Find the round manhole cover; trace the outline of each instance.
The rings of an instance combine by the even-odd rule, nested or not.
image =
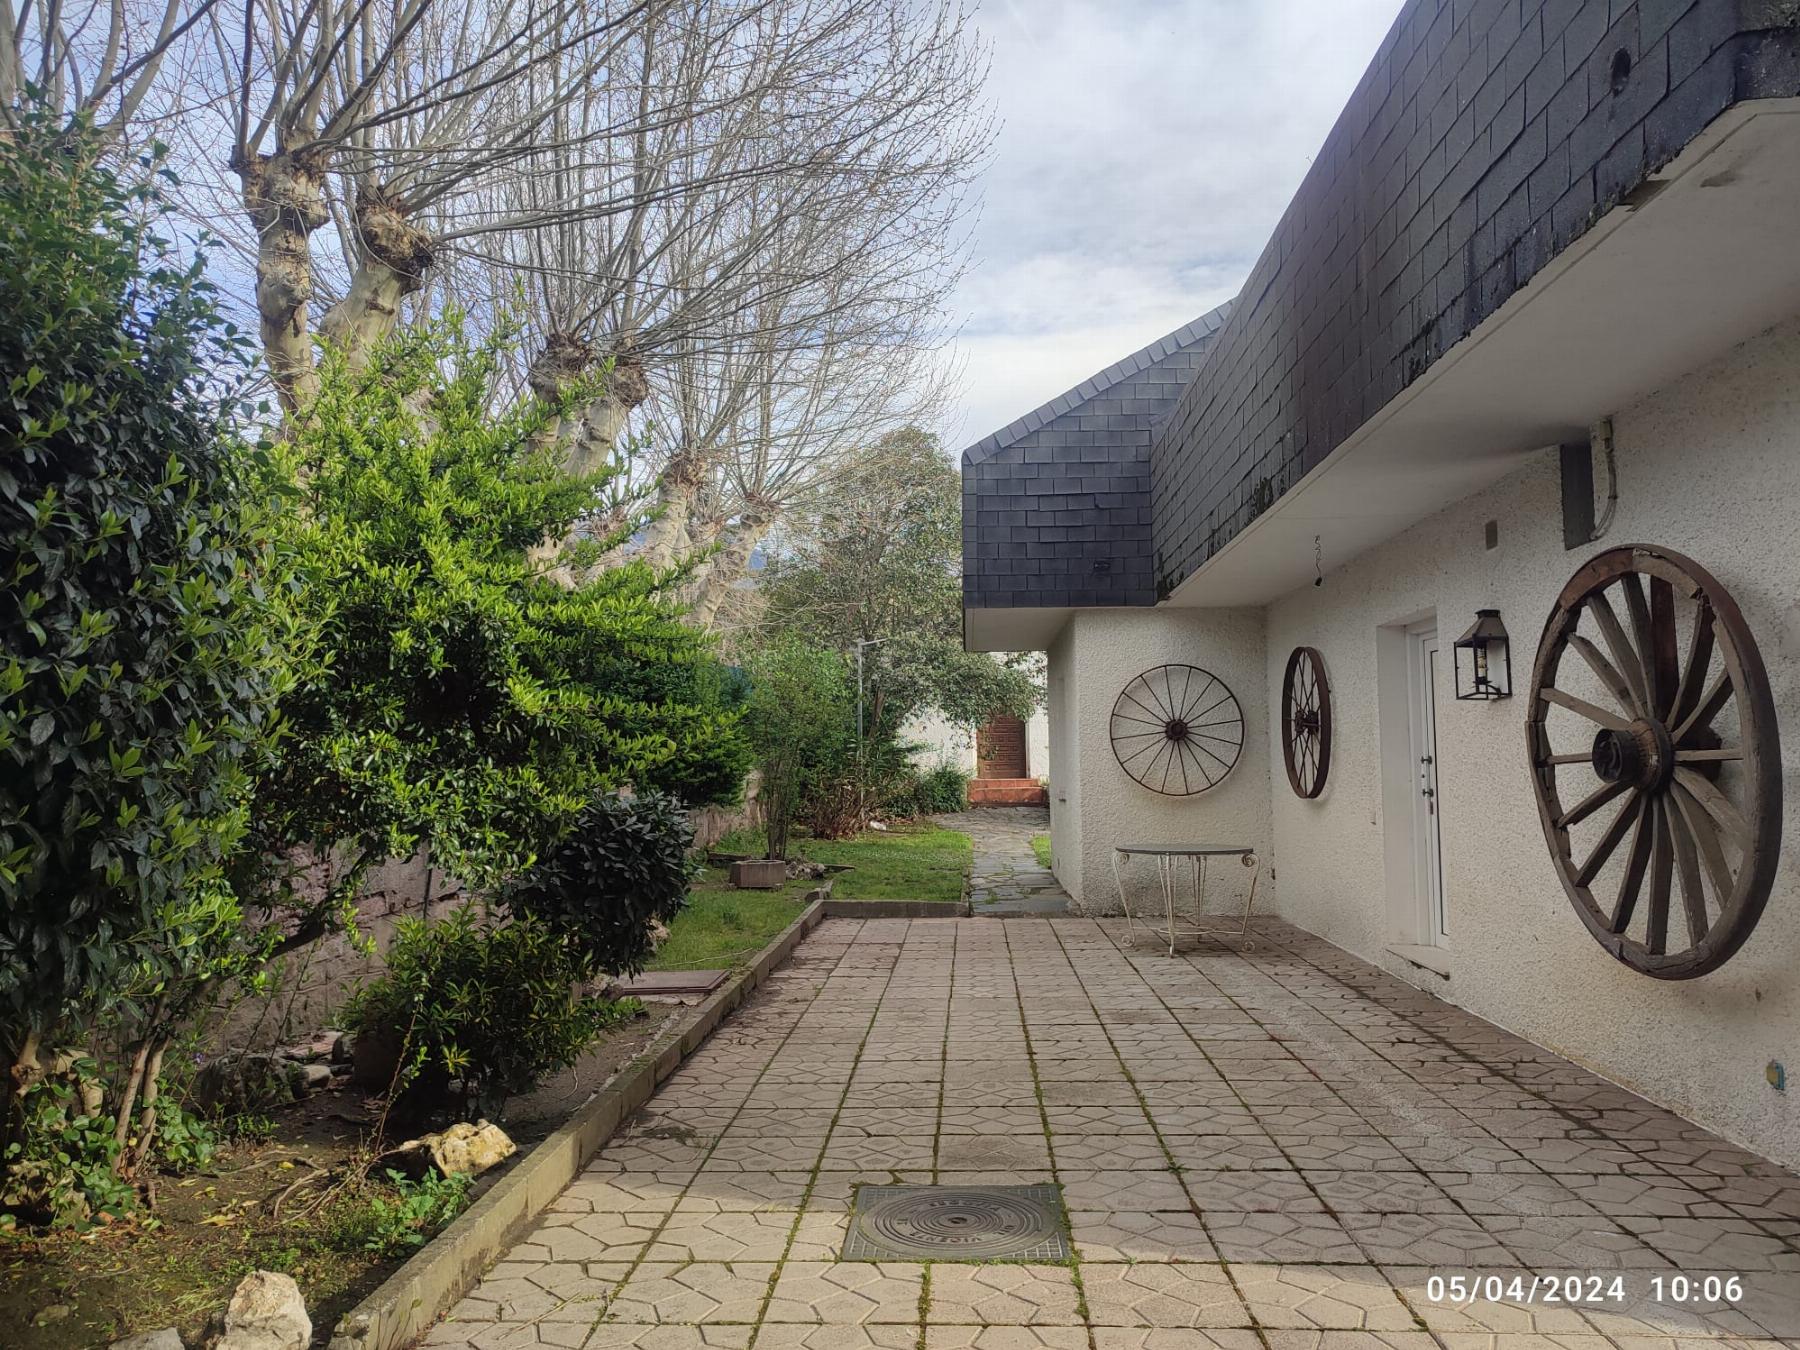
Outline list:
[[[1051,1260],[1067,1258],[1054,1187],[925,1187],[869,1187],[860,1192],[849,1247],[866,1250],[869,1255],[903,1259],[978,1260],[1028,1255]]]

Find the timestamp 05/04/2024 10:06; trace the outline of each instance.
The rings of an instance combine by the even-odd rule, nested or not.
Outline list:
[[[1431,1275],[1426,1282],[1426,1298],[1434,1304],[1469,1305],[1479,1302],[1548,1303],[1576,1304],[1623,1303],[1632,1298],[1647,1297],[1656,1303],[1732,1305],[1744,1297],[1744,1279],[1741,1275],[1660,1273],[1637,1275],[1628,1280],[1624,1274],[1469,1274]]]

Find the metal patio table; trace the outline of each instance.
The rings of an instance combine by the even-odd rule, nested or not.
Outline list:
[[[1112,857],[1112,867],[1130,937],[1135,935],[1137,919],[1132,910],[1120,863],[1134,856],[1155,858],[1162,895],[1169,955],[1174,956],[1178,936],[1210,937],[1215,931],[1204,926],[1204,904],[1209,860],[1215,857],[1238,857],[1245,867],[1252,869],[1251,881],[1236,936],[1240,941],[1246,938],[1260,872],[1260,863],[1252,847],[1232,845],[1199,845],[1183,847],[1163,847],[1115,845]],[[1195,898],[1193,920],[1177,913],[1175,875],[1181,859],[1187,859],[1192,872]],[[1156,930],[1147,918],[1143,924],[1151,933]]]

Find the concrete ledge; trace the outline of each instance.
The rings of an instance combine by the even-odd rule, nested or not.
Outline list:
[[[825,917],[848,918],[934,918],[967,917],[971,911],[967,898],[960,900],[931,901],[895,899],[827,899],[822,901]]]
[[[659,1084],[702,1044],[728,1013],[736,1009],[826,916],[826,905],[814,902],[743,970],[697,1007],[695,1018],[682,1029],[668,1033],[622,1069],[609,1085],[582,1106],[554,1133],[542,1141],[471,1207],[337,1322],[328,1350],[401,1350],[421,1337],[465,1293],[581,1170],[627,1116],[651,1097]]]

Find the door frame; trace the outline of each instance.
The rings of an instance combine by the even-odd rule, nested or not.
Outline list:
[[[1378,739],[1381,770],[1381,825],[1386,886],[1386,938],[1389,949],[1409,961],[1448,977],[1448,946],[1438,929],[1422,857],[1425,841],[1420,832],[1427,822],[1420,808],[1415,697],[1424,636],[1438,629],[1435,609],[1412,612],[1376,629]],[[1439,831],[1439,886],[1442,895],[1441,835]]]
[[[1407,627],[1409,756],[1414,780],[1412,795],[1412,843],[1415,901],[1417,908],[1415,941],[1424,946],[1445,947],[1449,945],[1448,911],[1443,878],[1439,773],[1440,750],[1437,733],[1436,708],[1441,645],[1435,619]]]

